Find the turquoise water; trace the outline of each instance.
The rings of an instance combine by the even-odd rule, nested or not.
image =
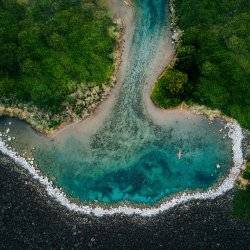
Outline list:
[[[232,164],[232,149],[230,139],[225,135],[227,131],[219,132],[224,126],[220,119],[211,123],[203,117],[196,117],[192,119],[185,117],[178,117],[160,126],[155,124],[148,118],[143,103],[142,92],[145,80],[150,74],[150,66],[153,62],[160,40],[165,34],[168,27],[168,19],[167,2],[163,0],[136,0],[136,12],[135,29],[129,54],[125,77],[119,94],[111,113],[96,134],[89,138],[80,133],[66,136],[63,140],[58,141],[48,140],[35,133],[32,129],[23,122],[15,119],[0,119],[0,127],[3,132],[7,126],[11,128],[11,136],[15,136],[16,140],[9,143],[20,152],[32,151],[37,165],[57,186],[62,188],[68,195],[85,202],[91,201],[111,204],[115,202],[128,201],[134,203],[151,205],[164,198],[179,192],[206,189],[219,181],[225,174]],[[180,160],[177,154],[180,150],[183,154]]]

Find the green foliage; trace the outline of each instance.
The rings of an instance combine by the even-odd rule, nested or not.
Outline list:
[[[30,102],[41,108],[55,113],[62,110],[62,104],[66,99],[76,88],[78,84],[83,83],[87,85],[93,86],[108,82],[113,70],[113,57],[110,56],[113,52],[115,44],[115,37],[110,36],[110,29],[113,25],[112,21],[107,14],[107,11],[95,0],[71,0],[67,1],[61,0],[0,0],[0,92],[1,96],[0,101],[8,99],[13,101],[16,100],[23,103]]]
[[[243,178],[248,179],[246,180],[250,180],[250,161],[248,161],[246,165],[246,168],[243,174]]]
[[[205,0],[175,0],[176,10],[178,18],[178,25],[183,32],[182,41],[177,50],[177,61],[173,70],[177,70],[182,72],[187,75],[188,81],[181,96],[181,101],[192,102],[206,105],[212,108],[217,108],[221,110],[226,114],[235,118],[246,128],[250,129],[250,22],[250,1],[246,0],[217,0],[213,1]],[[170,96],[166,91],[162,90],[158,94],[161,103],[176,103],[176,96]],[[157,103],[154,93],[151,98]]]
[[[237,216],[244,218],[250,219],[250,185],[248,185],[245,190],[239,190],[234,200],[234,214]]]
[[[250,185],[248,184],[244,189],[240,189],[237,193],[234,200],[234,214],[240,217],[246,218],[250,219]],[[247,164],[246,169],[243,174],[243,178],[244,178],[250,181],[250,161],[248,161]]]
[[[181,98],[184,91],[184,87],[187,82],[187,75],[179,71],[175,70],[168,70],[162,76],[154,87],[151,96],[152,100],[161,107],[165,107],[164,108],[168,107],[175,106],[181,102]]]

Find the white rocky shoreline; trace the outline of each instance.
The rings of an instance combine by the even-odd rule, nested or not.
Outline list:
[[[170,0],[169,3],[169,10],[171,23],[171,27],[172,37],[171,35],[172,43],[175,44],[177,47],[179,43],[180,43],[182,34],[183,34],[183,31],[178,27],[177,22],[178,20],[175,9],[175,0]]]
[[[237,122],[230,119],[231,121],[226,123],[225,128],[228,128],[228,136],[232,141],[233,161],[234,165],[229,172],[228,176],[216,186],[211,188],[204,192],[186,192],[180,193],[173,197],[165,200],[152,207],[137,207],[127,204],[126,205],[110,206],[87,205],[77,204],[70,200],[62,190],[54,186],[52,182],[47,177],[43,176],[39,170],[37,169],[32,160],[28,161],[23,157],[20,156],[14,151],[0,138],[0,149],[2,153],[13,159],[15,163],[27,170],[32,177],[40,182],[45,188],[49,196],[53,198],[62,205],[73,211],[85,214],[91,214],[96,216],[100,216],[118,214],[124,214],[128,215],[137,214],[143,216],[154,216],[175,206],[193,200],[213,199],[223,194],[233,188],[241,172],[244,162],[242,149],[243,133],[241,127]]]

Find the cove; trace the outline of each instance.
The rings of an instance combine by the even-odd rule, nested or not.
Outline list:
[[[153,73],[152,69],[159,53],[160,42],[164,40],[169,27],[168,20],[168,3],[164,0],[136,0],[135,5],[135,13],[134,28],[121,86],[111,111],[104,121],[95,133],[90,135],[73,131],[64,135],[61,139],[50,140],[36,133],[25,123],[16,119],[6,118],[1,118],[0,127],[2,138],[6,142],[0,145],[2,152],[11,155],[7,149],[2,148],[7,144],[21,155],[25,153],[30,157],[34,158],[34,163],[44,176],[48,176],[49,180],[53,181],[54,185],[62,189],[71,199],[90,204],[113,205],[125,202],[138,206],[143,205],[152,206],[161,201],[183,192],[205,191],[223,181],[224,177],[229,174],[231,168],[234,164],[232,138],[228,138],[229,128],[225,128],[225,122],[221,119],[215,119],[212,123],[204,117],[192,114],[184,115],[180,113],[160,124],[151,119],[149,112],[144,103],[143,93],[145,85]],[[22,159],[17,161],[21,163],[25,163]],[[12,142],[11,138],[16,138]],[[241,156],[238,165],[240,165]]]

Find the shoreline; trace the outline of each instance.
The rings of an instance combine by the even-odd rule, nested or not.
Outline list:
[[[108,215],[120,214],[131,215],[136,214],[145,217],[155,216],[176,206],[194,200],[200,200],[213,199],[227,192],[233,188],[241,172],[244,161],[242,149],[242,142],[244,138],[242,130],[237,122],[229,122],[225,125],[228,129],[228,137],[232,140],[233,160],[233,166],[223,180],[218,183],[214,186],[203,192],[198,191],[190,192],[181,192],[172,197],[165,198],[160,202],[151,207],[143,207],[138,206],[134,207],[133,205],[124,203],[113,206],[104,207],[99,204],[95,207],[90,203],[87,205],[75,203],[75,200],[70,198],[59,188],[53,185],[53,182],[48,179],[48,177],[42,175],[40,171],[23,157],[18,155],[16,152],[7,147],[4,141],[0,140],[0,148],[2,153],[12,158],[14,162],[30,173],[32,177],[40,182],[44,186],[47,193],[50,196],[56,201],[70,210],[76,212],[84,214],[93,215],[98,217]]]
[[[69,211],[66,207],[62,206],[49,196],[43,186],[36,180],[30,178],[25,171],[13,162],[9,157],[1,155],[1,185],[0,199],[2,202],[2,215],[6,225],[0,229],[3,241],[0,244],[4,249],[7,243],[8,247],[16,249],[21,246],[25,248],[33,247],[38,249],[42,245],[49,249],[55,247],[55,242],[72,249],[76,248],[85,249],[90,247],[104,249],[117,249],[124,248],[129,249],[133,248],[140,249],[144,246],[150,246],[155,249],[169,249],[210,248],[215,249],[221,247],[227,249],[246,249],[249,245],[250,221],[239,219],[232,215],[233,206],[232,201],[236,191],[235,189],[213,200],[193,201],[183,204],[151,218],[147,217],[118,215],[99,217],[85,215]],[[13,221],[15,221],[15,226],[13,229]]]

